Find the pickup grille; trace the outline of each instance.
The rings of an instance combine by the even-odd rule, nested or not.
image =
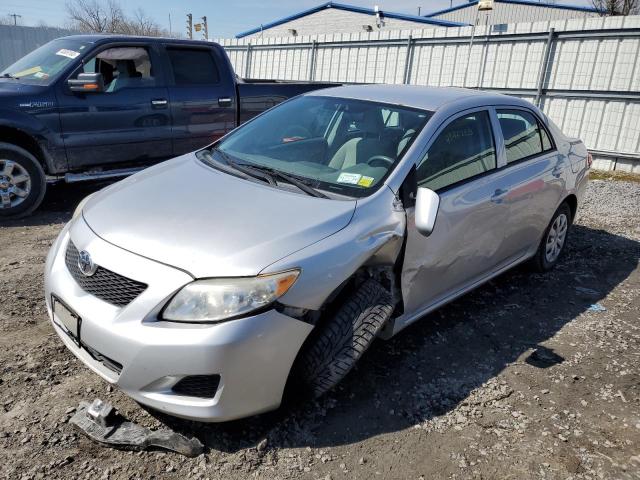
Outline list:
[[[72,242],[69,242],[65,256],[65,263],[71,275],[81,288],[86,292],[102,300],[118,307],[123,307],[129,304],[147,288],[146,284],[133,280],[99,266],[93,275],[87,276],[82,273],[78,265],[79,251]]]

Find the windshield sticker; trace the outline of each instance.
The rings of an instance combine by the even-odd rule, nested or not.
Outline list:
[[[65,49],[61,49],[55,54],[73,59],[80,55],[80,52],[72,51],[74,50]]]
[[[358,185],[363,187],[367,187],[367,188],[371,186],[375,178],[367,176],[362,176],[360,180],[358,181]]]
[[[361,174],[351,173],[341,173],[338,178],[336,182],[341,183],[357,185],[360,180],[362,176]]]
[[[41,71],[42,70],[40,66],[36,66],[19,72],[15,72],[11,75],[17,78],[30,75],[34,75],[36,73]]]

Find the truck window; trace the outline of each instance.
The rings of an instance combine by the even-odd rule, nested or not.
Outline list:
[[[219,83],[220,79],[219,73],[216,65],[211,53],[208,49],[198,49],[178,48],[168,47],[167,51],[173,70],[174,80],[176,85],[209,85]]]
[[[118,47],[104,50],[85,62],[80,73],[102,73],[105,86],[105,92],[110,93],[127,88],[137,88],[155,86],[156,83],[150,58],[146,48],[140,47]]]

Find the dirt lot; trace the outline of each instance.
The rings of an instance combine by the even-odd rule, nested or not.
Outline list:
[[[640,219],[640,183],[603,180],[591,182],[581,217],[573,230],[568,251],[560,265],[549,275],[532,275],[524,267],[508,273],[414,325],[389,342],[378,341],[340,388],[318,402],[285,406],[272,414],[224,425],[199,425],[175,421],[173,427],[197,435],[207,446],[206,453],[194,460],[163,452],[132,453],[100,448],[76,432],[67,422],[79,400],[100,396],[113,402],[126,416],[147,426],[160,427],[163,423],[94,375],[65,350],[47,321],[43,300],[42,270],[47,249],[79,200],[95,187],[53,188],[40,212],[29,220],[0,225],[0,477],[25,478],[145,479],[150,478],[307,478],[311,479],[434,478],[560,478],[640,478]]]

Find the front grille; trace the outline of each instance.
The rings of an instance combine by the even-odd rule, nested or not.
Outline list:
[[[146,284],[130,279],[99,266],[93,275],[87,276],[82,273],[78,265],[79,252],[73,243],[69,241],[65,256],[66,265],[72,276],[81,288],[88,293],[106,302],[119,307],[123,307],[127,305],[137,297],[147,288]]]
[[[220,382],[220,375],[194,375],[192,376],[187,376],[178,381],[172,388],[172,391],[181,395],[202,398],[214,398]]]

